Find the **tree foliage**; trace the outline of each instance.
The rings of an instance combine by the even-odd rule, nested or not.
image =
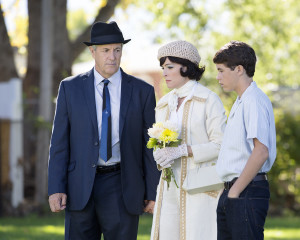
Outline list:
[[[247,42],[254,48],[257,54],[258,58],[256,77],[257,81],[263,85],[270,83],[280,86],[284,85],[291,86],[299,85],[300,79],[294,77],[300,74],[299,64],[300,60],[300,55],[298,50],[300,41],[300,18],[298,17],[300,12],[300,2],[296,0],[272,0],[268,1],[252,0],[220,0],[212,2],[208,0],[202,0],[198,1],[192,0],[153,0],[155,1],[136,0],[140,5],[145,7],[151,12],[155,14],[154,22],[149,23],[148,27],[160,24],[164,24],[169,35],[173,39],[180,38],[192,41],[195,45],[199,47],[200,54],[209,50],[210,65],[213,65],[211,60],[216,50],[229,41],[234,39]],[[202,42],[202,38],[206,38],[206,42]]]
[[[12,45],[11,47],[10,43],[7,30],[5,24],[4,17],[4,13],[2,9],[2,4],[0,4],[0,53],[1,51],[0,58],[0,69],[1,73],[0,82],[7,81],[14,77],[17,77],[17,71],[14,63],[13,50]]]
[[[258,56],[258,60],[256,78],[258,82],[263,84],[270,83],[280,86],[292,86],[300,84],[300,79],[294,77],[300,75],[300,70],[298,66],[300,62],[299,46],[300,42],[300,21],[299,17],[300,9],[300,2],[296,0],[274,0],[270,1],[248,0],[233,0],[225,2],[225,9],[231,13],[230,22],[231,23],[229,27],[232,31],[232,37],[239,40],[245,41],[252,45]]]
[[[272,201],[278,206],[283,206],[276,212],[281,213],[286,207],[299,213],[300,211],[300,153],[299,149],[300,135],[300,114],[294,115],[288,112],[280,111],[276,111],[276,120],[277,142],[277,157],[273,167],[269,174],[272,197]]]
[[[178,0],[155,0],[151,1],[141,0],[135,0],[136,4],[141,7],[148,9],[155,16],[154,21],[148,23],[146,27],[154,29],[160,25],[164,25],[166,32],[162,35],[157,37],[157,41],[163,41],[165,37],[172,37],[174,38],[179,35],[184,35],[192,41],[197,41],[197,40],[204,30],[208,20],[208,15],[203,11],[204,7],[204,1]]]

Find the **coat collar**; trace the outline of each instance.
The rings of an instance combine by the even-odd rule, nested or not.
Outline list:
[[[122,133],[124,126],[126,115],[131,98],[132,92],[132,88],[131,79],[128,74],[127,74],[121,69],[122,82],[121,85],[121,99],[120,106],[119,125],[119,137],[121,140]]]
[[[201,99],[201,101],[205,101],[208,97],[211,91],[198,82],[197,83],[195,86],[195,89],[193,97],[189,100],[193,100],[197,99],[197,100]],[[158,102],[157,105],[156,109],[164,108],[168,103],[169,96],[171,95],[171,92],[175,90],[172,90],[172,91],[162,97]]]

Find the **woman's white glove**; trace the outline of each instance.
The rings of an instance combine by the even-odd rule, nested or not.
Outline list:
[[[172,166],[170,165],[173,164],[174,160],[183,156],[188,156],[187,144],[183,144],[176,147],[168,147],[160,149],[155,150],[153,154],[154,158],[158,165],[159,165],[163,168],[167,168]]]

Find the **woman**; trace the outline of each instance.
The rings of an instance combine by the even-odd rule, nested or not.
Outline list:
[[[168,88],[173,90],[160,99],[156,108],[156,122],[162,122],[168,120],[177,124],[180,133],[179,137],[183,142],[177,147],[170,147],[159,149],[154,152],[154,157],[160,169],[171,166],[174,176],[179,188],[177,188],[173,179],[168,187],[166,182],[161,178],[158,188],[151,235],[151,240],[186,240],[204,240],[217,239],[216,211],[218,200],[220,190],[202,193],[198,193],[190,194],[182,189],[182,185],[186,177],[192,169],[215,165],[217,159],[225,125],[226,118],[224,108],[222,102],[216,94],[205,87],[198,82],[201,78],[205,70],[205,67],[199,68],[200,58],[198,51],[191,43],[184,41],[176,41],[165,45],[158,50],[158,59],[163,70],[163,74]]]

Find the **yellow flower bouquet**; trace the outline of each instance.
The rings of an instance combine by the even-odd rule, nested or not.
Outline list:
[[[178,139],[179,134],[175,124],[168,120],[169,121],[163,122],[158,122],[153,124],[153,127],[148,129],[148,135],[150,136],[149,140],[147,144],[147,148],[157,150],[158,148],[173,147],[178,147],[181,143],[181,139]],[[174,179],[174,183],[178,189],[178,186],[175,179],[174,174],[171,167],[168,168],[164,168],[163,171],[163,177],[162,177],[166,182],[167,180],[168,189],[172,178]]]

